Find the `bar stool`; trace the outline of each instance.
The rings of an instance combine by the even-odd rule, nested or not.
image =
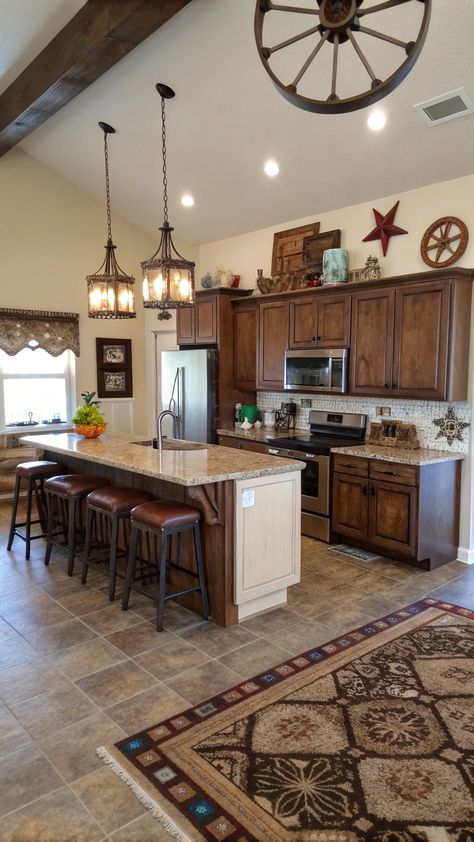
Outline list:
[[[122,609],[128,609],[130,593],[132,589],[149,596],[157,602],[156,629],[161,632],[163,626],[163,618],[165,601],[188,593],[201,592],[202,612],[204,619],[209,619],[209,603],[202,555],[200,525],[201,512],[191,506],[175,502],[163,501],[155,501],[142,504],[131,510],[130,515],[132,527],[129,555],[125,579]],[[150,593],[137,586],[135,575],[140,538],[150,535],[154,537],[155,556],[159,538],[159,560],[150,558],[147,566],[156,568],[159,573],[159,585],[157,597],[152,597]],[[167,570],[170,567],[199,580],[199,585],[174,592],[166,592],[167,582]],[[182,534],[189,531],[193,533],[195,558],[197,573],[187,569],[180,564],[180,541]],[[177,554],[176,563],[170,560],[171,539],[172,535],[177,535]],[[143,561],[140,550],[140,560]]]
[[[21,463],[16,466],[16,477],[11,522],[7,550],[10,551],[16,535],[26,542],[25,559],[30,560],[30,540],[46,537],[47,527],[46,502],[44,488],[45,479],[58,474],[65,468],[58,463],[44,460]],[[26,500],[26,521],[17,523],[17,513],[22,480],[26,480],[27,491]],[[31,526],[40,523],[42,532],[31,536]],[[34,495],[38,515],[38,519],[32,520],[32,505]],[[18,531],[19,527],[26,527],[25,533]]]
[[[100,541],[99,546],[105,543],[109,546],[108,568],[109,590],[109,600],[114,602],[117,574],[117,559],[128,555],[128,539],[126,526],[130,519],[130,511],[135,507],[154,499],[151,493],[137,489],[121,487],[104,487],[91,492],[87,497],[87,516],[85,546],[82,570],[82,584],[86,584],[88,566],[100,567],[102,562],[98,559],[91,560],[90,556],[92,539],[94,532],[97,538],[100,530]],[[120,524],[122,524],[123,539],[125,550],[119,550],[119,540]]]
[[[84,539],[84,528],[82,514],[82,502],[89,493],[110,484],[104,477],[81,474],[65,474],[47,479],[44,485],[46,495],[48,512],[47,543],[44,561],[45,565],[49,564],[53,545],[63,547],[67,546],[68,552],[67,575],[73,576],[74,560],[78,550],[78,546]],[[63,534],[63,543],[57,540],[57,536]]]

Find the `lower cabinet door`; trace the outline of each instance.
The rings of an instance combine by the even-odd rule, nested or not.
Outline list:
[[[370,504],[369,509],[368,541],[379,548],[415,557],[417,552],[417,505],[418,489],[413,486],[377,481],[371,481],[369,495]]]
[[[335,473],[333,479],[332,518],[332,528],[335,532],[364,541],[367,541],[368,515],[368,482],[367,478]]]

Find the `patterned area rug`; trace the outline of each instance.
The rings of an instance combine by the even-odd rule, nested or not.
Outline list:
[[[474,699],[474,612],[428,598],[333,641],[292,659],[202,704],[98,752],[178,840],[225,840],[229,842],[273,841],[329,842],[471,842],[474,838]]]
[[[342,544],[329,545],[329,550],[339,553],[364,561],[371,561],[380,558],[380,555],[348,545]]]

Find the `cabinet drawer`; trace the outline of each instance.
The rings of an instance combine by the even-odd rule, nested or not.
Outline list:
[[[398,463],[384,462],[372,460],[370,463],[370,477],[375,480],[376,479],[388,481],[392,483],[396,483],[410,485],[417,485],[417,467]]]
[[[229,447],[236,449],[267,454],[269,449],[265,443],[249,440],[243,440],[236,437],[226,436],[219,435],[218,440],[219,445]]]
[[[347,456],[340,454],[334,454],[333,457],[334,461],[333,465],[335,471],[352,475],[354,476],[367,477],[369,473],[369,460],[366,458]]]

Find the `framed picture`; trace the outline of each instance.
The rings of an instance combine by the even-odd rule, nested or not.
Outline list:
[[[132,375],[131,339],[122,339],[96,338],[97,380],[97,392],[99,398],[127,398],[133,396]]]
[[[302,268],[303,250],[303,243],[305,238],[318,233],[320,229],[320,223],[318,222],[275,233],[274,237],[271,272],[272,276],[278,275]]]
[[[322,272],[322,268],[323,252],[327,249],[339,248],[341,241],[341,232],[338,228],[334,230],[325,232],[311,236],[305,236],[303,244],[303,266],[318,272]]]

